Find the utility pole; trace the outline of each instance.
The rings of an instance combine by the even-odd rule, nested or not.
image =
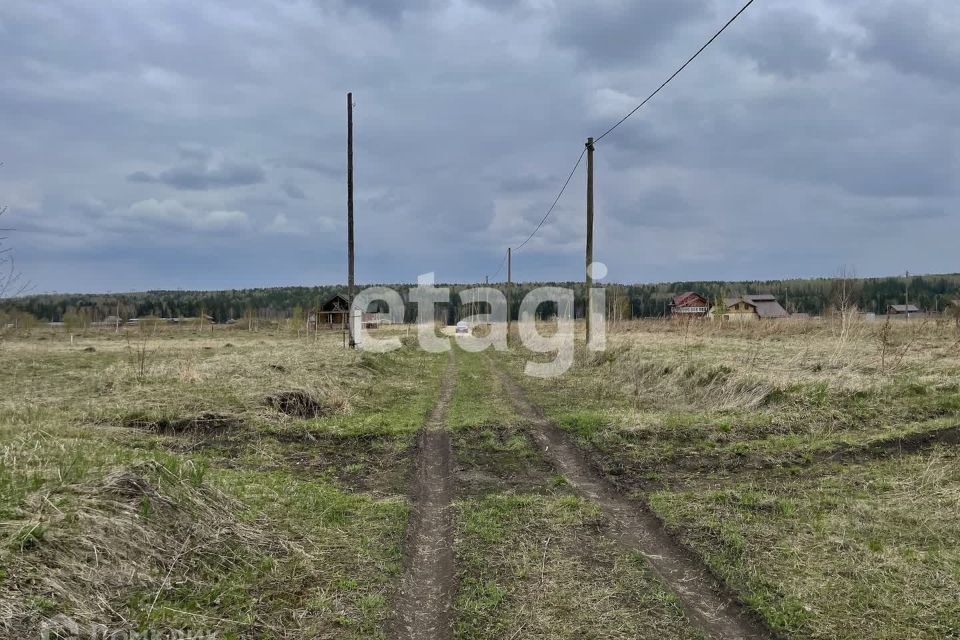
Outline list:
[[[507,284],[507,338],[509,342],[511,326],[512,289],[512,248],[508,247],[507,260],[507,272],[508,277]]]
[[[905,306],[906,320],[909,321],[910,317],[908,292],[909,286],[909,271],[906,271],[905,278]]]
[[[347,211],[348,233],[348,319],[349,347],[355,348],[352,304],[354,291],[354,211],[353,192],[354,188],[353,179],[353,107],[352,92],[348,92],[347,97],[347,116],[348,120],[347,145]]]
[[[589,345],[591,338],[591,302],[590,291],[592,284],[591,266],[593,262],[593,236],[594,214],[594,185],[593,181],[594,171],[594,138],[590,137],[586,141],[587,159],[587,222],[585,268],[586,324],[586,341]]]

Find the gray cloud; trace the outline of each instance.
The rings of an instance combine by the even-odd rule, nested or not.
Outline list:
[[[345,163],[341,166],[336,165],[332,162],[299,157],[283,157],[270,160],[272,165],[279,168],[303,170],[317,173],[332,177],[339,178],[345,176],[346,170]]]
[[[941,2],[937,3],[910,0],[902,2],[873,3],[859,14],[860,24],[867,30],[867,37],[860,50],[860,54],[867,60],[883,62],[904,73],[925,76],[953,84],[960,83],[960,7],[955,3]]]
[[[4,61],[0,107],[0,203],[9,204],[19,264],[40,289],[242,286],[342,281],[345,213],[345,92],[354,91],[358,280],[407,280],[432,269],[444,280],[477,280],[495,270],[507,245],[522,242],[540,220],[590,135],[596,135],[634,106],[741,4],[730,0],[581,1],[427,0],[402,3],[181,1],[162,3],[0,3],[0,54]],[[956,33],[960,8],[953,0],[889,1],[766,0],[758,3],[664,92],[597,146],[596,252],[617,280],[640,280],[827,275],[839,264],[854,264],[862,274],[953,270],[960,198],[955,177],[960,169]],[[516,279],[575,279],[582,270],[584,179],[582,166],[548,221],[514,261]],[[178,268],[157,268],[173,250]],[[104,271],[103,255],[124,266]]]
[[[158,183],[180,190],[203,190],[255,185],[265,182],[266,176],[264,169],[258,164],[251,162],[216,159],[210,150],[196,148],[180,149],[181,162],[174,166],[154,174],[143,171],[136,171],[127,176],[128,181],[136,183]]]
[[[413,12],[419,12],[433,8],[438,8],[446,4],[438,0],[350,0],[342,2],[340,10],[359,10],[376,19],[391,21],[396,21],[402,19],[404,15]]]
[[[306,198],[304,191],[294,183],[287,181],[282,184],[281,188],[283,191],[289,198],[301,200]]]
[[[581,58],[591,64],[607,66],[630,66],[642,64],[652,51],[672,36],[679,27],[690,21],[710,15],[710,3],[706,0],[649,0],[645,2],[634,2],[630,0],[598,0],[590,3],[559,3],[560,15],[553,31],[553,38],[560,46],[575,50]]]
[[[843,41],[843,36],[831,32],[823,26],[818,16],[796,8],[782,9],[775,8],[755,18],[750,27],[730,36],[733,49],[741,52],[755,62],[759,71],[766,74],[774,74],[789,78],[825,71],[829,68],[834,45]]]

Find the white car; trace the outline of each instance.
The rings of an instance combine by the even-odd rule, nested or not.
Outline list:
[[[470,335],[470,328],[467,322],[461,321],[456,324],[455,333],[457,335]]]

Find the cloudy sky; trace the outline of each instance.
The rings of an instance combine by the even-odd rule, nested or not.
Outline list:
[[[7,203],[18,263],[37,291],[116,291],[155,288],[220,288],[341,282],[345,279],[345,92],[355,92],[357,276],[361,282],[408,281],[430,270],[442,281],[481,281],[496,271],[506,246],[522,241],[542,217],[590,135],[598,135],[631,109],[738,10],[743,0],[185,0],[120,2],[6,0],[0,7],[0,203]],[[609,279],[622,282],[830,276],[846,265],[862,275],[957,271],[960,192],[960,3],[951,0],[760,0],[666,91],[596,146],[596,257],[609,265]],[[518,281],[582,277],[585,178],[582,166],[550,220],[513,261]]]

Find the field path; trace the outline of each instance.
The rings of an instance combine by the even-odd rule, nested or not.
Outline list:
[[[543,415],[542,411],[528,400],[524,392],[510,376],[497,368],[497,374],[519,413],[532,424],[530,434],[559,473],[563,474],[579,493],[597,504],[612,522],[611,533],[622,545],[643,554],[653,572],[677,597],[690,621],[711,638],[727,640],[739,639],[760,640],[774,636],[753,619],[739,603],[699,560],[681,546],[667,533],[659,520],[641,506],[621,496],[610,484],[594,471],[565,433]]]
[[[449,351],[448,363],[441,384],[439,398],[420,432],[418,441],[415,478],[412,490],[413,509],[407,531],[404,569],[392,637],[401,640],[446,640],[452,637],[451,606],[455,583],[453,541],[454,535],[452,502],[453,496],[452,446],[445,424],[447,411],[453,392],[456,369],[453,351]]]

